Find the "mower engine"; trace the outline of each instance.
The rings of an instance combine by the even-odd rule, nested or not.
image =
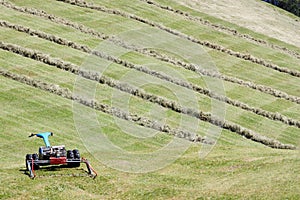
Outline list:
[[[67,152],[64,145],[62,145],[60,146],[44,147],[40,147],[39,150],[39,159],[49,159],[51,157],[65,157],[67,156]]]

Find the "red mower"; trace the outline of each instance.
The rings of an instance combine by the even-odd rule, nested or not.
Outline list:
[[[53,136],[53,132],[44,132],[42,133],[32,134],[28,137],[38,136],[36,137],[43,138],[45,144],[46,145],[39,148],[39,153],[37,154],[27,154],[26,157],[26,167],[29,172],[29,175],[32,179],[36,177],[35,170],[37,170],[42,166],[50,166],[55,165],[57,166],[62,165],[65,167],[73,168],[75,167],[79,167],[81,163],[85,163],[88,171],[88,173],[91,177],[95,178],[97,175],[96,171],[93,169],[88,160],[80,156],[79,150],[76,149],[72,150],[66,150],[64,145],[56,146],[51,146],[48,139],[49,136]]]

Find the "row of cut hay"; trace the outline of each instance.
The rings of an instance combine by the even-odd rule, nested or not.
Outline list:
[[[159,53],[153,50],[142,49],[136,48],[134,46],[126,44],[126,43],[114,37],[107,36],[94,30],[67,20],[62,18],[57,17],[53,15],[48,14],[44,11],[31,8],[18,7],[10,3],[5,2],[0,0],[0,4],[20,12],[23,12],[45,18],[57,23],[73,28],[83,33],[88,34],[94,37],[101,39],[106,39],[108,38],[117,45],[121,46],[127,49],[132,50],[145,55],[151,56],[155,58],[178,66],[183,67],[194,72],[197,67],[169,57],[165,55]],[[203,75],[218,78],[230,82],[237,84],[271,95],[278,98],[282,98],[286,100],[300,104],[300,98],[295,96],[289,95],[286,93],[263,85],[259,85],[249,81],[245,81],[237,78],[224,75],[220,74],[216,72],[212,72],[204,69],[198,69],[197,72]]]
[[[209,144],[213,144],[213,142],[208,140],[204,137],[199,136],[194,134],[187,131],[172,128],[166,124],[160,124],[160,123],[138,115],[136,114],[126,112],[118,108],[112,107],[108,105],[100,103],[94,100],[85,99],[77,95],[72,94],[72,93],[69,89],[63,88],[57,85],[43,82],[33,79],[27,76],[15,74],[4,70],[0,69],[0,75],[28,85],[57,95],[67,99],[75,101],[81,104],[102,112],[113,116],[122,119],[133,122],[138,125],[149,128],[181,138],[188,140],[192,142],[199,142]]]
[[[278,50],[289,55],[294,57],[298,59],[300,59],[300,55],[299,53],[284,47],[270,43],[262,39],[256,38],[250,35],[241,33],[234,29],[219,24],[215,24],[207,20],[203,19],[200,17],[196,17],[184,11],[177,9],[175,9],[169,6],[163,5],[159,3],[152,0],[139,0],[145,2],[147,2],[146,3],[157,7],[161,9],[169,11],[177,15],[181,15],[182,16],[186,19],[190,21],[193,21],[198,22],[215,30],[236,36],[247,40],[255,43],[261,45],[272,48],[273,49]]]
[[[138,50],[132,45],[126,44],[126,43],[120,40],[114,36],[110,36],[103,33],[97,31],[93,29],[66,19],[59,17],[56,16],[52,14],[49,14],[43,10],[39,10],[34,8],[23,7],[17,6],[12,3],[4,1],[5,0],[0,0],[0,5],[6,6],[5,7],[19,12],[28,14],[46,19],[51,21],[68,27],[89,35],[98,39],[105,40],[109,39],[111,41],[115,44],[131,50]]]
[[[106,34],[100,33],[94,30],[80,24],[75,23],[70,21],[56,16],[48,13],[42,10],[38,10],[33,8],[24,7],[20,7],[13,4],[9,2],[2,0],[0,0],[0,4],[8,8],[12,9],[16,11],[33,15],[47,19],[52,21],[53,22],[61,24],[72,28],[78,30],[83,33],[91,35],[100,39],[106,39],[109,37],[105,35]]]
[[[187,63],[183,61],[173,58],[170,57],[153,50],[143,49],[139,51],[143,51],[143,54],[145,54],[160,60],[166,62],[170,63],[179,67],[182,67],[186,69],[197,73],[204,76],[207,76],[220,79],[229,82],[237,84],[243,86],[271,95],[275,97],[284,99],[295,103],[300,104],[300,97],[291,95],[288,94],[279,90],[274,89],[274,88],[263,85],[256,84],[252,82],[248,81],[245,81],[241,79],[225,75],[215,71],[212,71],[204,69],[194,64]]]
[[[292,145],[283,144],[276,140],[268,138],[231,122],[226,121],[221,119],[208,113],[189,108],[186,108],[180,105],[176,102],[165,99],[145,92],[137,88],[132,87],[127,84],[121,83],[108,77],[102,76],[96,73],[80,70],[78,66],[58,59],[54,59],[45,54],[21,47],[16,45],[8,44],[0,42],[0,48],[35,60],[70,72],[88,79],[93,80],[128,93],[157,104],[164,107],[172,110],[176,112],[188,115],[222,128],[229,130],[245,137],[252,140],[274,148],[288,149],[292,149],[296,148]],[[192,137],[190,141],[202,141],[203,138],[199,139],[195,139],[191,132],[188,136],[184,135],[186,139]],[[117,117],[119,117],[119,115],[105,111],[107,113],[112,114]],[[121,113],[121,116],[128,115],[125,113]],[[158,131],[166,132],[162,130]]]
[[[192,90],[201,94],[203,94],[211,98],[224,102],[233,106],[238,107],[244,110],[249,111],[272,120],[279,121],[289,125],[295,126],[300,128],[300,122],[296,120],[287,117],[279,113],[275,113],[269,112],[259,108],[252,107],[246,104],[229,98],[225,96],[219,95],[207,89],[202,88],[193,84],[181,80],[175,79],[162,73],[155,71],[143,66],[138,66],[130,62],[105,54],[101,52],[92,50],[86,46],[80,45],[76,43],[51,34],[49,34],[26,27],[20,25],[12,24],[8,22],[0,20],[0,26],[13,29],[17,31],[26,33],[30,35],[36,36],[49,41],[54,42],[58,44],[70,47],[84,52],[93,54],[101,58],[106,59],[113,62],[121,65],[128,68],[137,70],[150,75],[161,79]],[[152,96],[145,99],[156,99],[156,97]],[[125,92],[133,94],[131,89]],[[143,98],[145,96],[138,96]],[[123,89],[121,87],[117,89]],[[114,87],[117,85],[111,86]],[[76,65],[76,69],[78,68]]]
[[[3,27],[15,30],[16,31],[28,34],[32,36],[36,36],[43,39],[62,45],[70,47],[87,53],[91,53],[91,51],[89,47],[77,44],[75,42],[69,41],[60,37],[56,36],[52,34],[48,34],[44,32],[32,29],[33,28],[26,27],[24,26],[11,23],[8,22],[3,20],[0,20],[0,26]]]
[[[142,23],[162,30],[174,35],[188,40],[192,42],[227,54],[253,63],[269,68],[282,73],[297,77],[300,77],[300,72],[296,70],[289,69],[284,67],[281,67],[272,63],[270,63],[260,58],[258,58],[250,54],[240,53],[224,47],[220,45],[212,43],[208,41],[201,41],[193,37],[172,29],[165,26],[133,14],[128,13],[121,11],[107,8],[103,6],[94,5],[93,3],[88,3],[83,0],[56,0],[66,3],[74,5],[81,7],[99,11],[104,12],[110,14],[121,16],[125,18],[132,19]]]

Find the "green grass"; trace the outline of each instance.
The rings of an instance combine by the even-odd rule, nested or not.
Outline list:
[[[225,119],[274,139],[297,146],[298,150],[283,150],[273,149],[252,141],[226,130],[222,130],[215,146],[205,159],[199,158],[199,151],[203,150],[201,144],[193,144],[174,162],[164,168],[147,173],[130,173],[111,168],[103,163],[100,158],[106,154],[97,149],[97,143],[88,145],[84,141],[88,133],[78,133],[78,126],[74,122],[74,104],[69,100],[4,77],[0,75],[0,159],[0,199],[225,199],[299,199],[300,161],[299,151],[300,143],[299,128],[288,126],[229,105],[223,108],[226,113]],[[56,58],[87,68],[86,64],[92,60],[94,66],[103,69],[107,67],[104,74],[112,78],[138,86],[147,92],[178,102],[181,96],[182,106],[194,107],[210,113],[215,102],[206,96],[195,93],[149,75],[134,71],[99,58],[93,59],[87,54],[77,50],[9,29],[0,28],[0,41],[11,43],[42,52]],[[160,23],[201,40],[207,40],[237,51],[249,53],[290,69],[300,69],[299,61],[275,50],[257,45],[233,36],[224,34],[138,1],[104,1],[92,1],[97,4],[129,12]],[[52,131],[51,143],[55,145],[63,144],[69,149],[80,148],[81,155],[88,158],[99,175],[95,180],[86,177],[51,177],[50,174],[84,174],[84,166],[74,169],[39,170],[36,174],[46,176],[31,180],[25,173],[25,154],[37,152],[39,146],[43,145],[41,140],[27,137],[31,132]],[[201,121],[189,116],[183,116],[178,113],[104,85],[96,83],[95,98],[99,102],[125,109],[121,101],[128,98],[128,111],[162,122],[163,120],[173,128],[181,127],[203,136],[207,135],[211,127],[209,123]],[[213,61],[221,73],[274,88],[299,97],[299,78],[289,76],[204,47],[208,55],[203,55],[203,65]],[[81,8],[60,2],[47,0],[34,2],[26,1],[11,1],[20,6],[33,7],[89,27],[109,35],[117,35],[136,28],[147,28],[147,26],[130,19]],[[95,129],[104,134],[112,143],[128,152],[135,153],[148,153],[159,149],[170,142],[172,137],[159,132],[153,137],[141,139],[129,134],[127,130],[135,129],[144,135],[152,130],[138,126],[131,122],[121,121],[127,129],[117,124],[113,116],[96,111],[96,118],[102,126]],[[76,75],[13,53],[0,50],[1,69],[42,81],[55,84],[73,91],[78,80]],[[103,41],[65,26],[40,18],[11,10],[1,6],[0,19],[58,36],[74,42],[113,54],[125,50],[120,47],[102,48]],[[300,105],[231,83],[224,82],[224,91],[228,97],[271,112],[277,112],[300,121]],[[162,61],[134,52],[127,52],[119,57],[133,63],[146,66],[153,70],[166,73],[205,88],[209,87],[205,80],[215,81],[215,79],[202,77],[192,72]],[[158,0],[160,2],[223,25],[299,52],[299,48],[212,17],[205,13],[198,12],[166,0]],[[166,53],[174,50],[172,44],[164,44],[167,48],[159,50]],[[180,52],[185,50],[183,45],[182,50],[176,49],[172,56],[182,59]],[[157,30],[157,34],[166,35],[161,30]],[[90,116],[83,116],[82,120],[88,120]],[[150,160],[148,166],[157,165]],[[85,108],[88,114],[91,109]],[[86,84],[94,83],[86,80]]]
[[[257,57],[266,59],[267,60],[272,60],[275,64],[296,69],[299,68],[299,63],[297,59],[291,59],[290,57],[265,47],[261,47],[257,48],[257,45],[251,43],[243,39],[228,35],[227,34],[214,31],[206,26],[201,25],[198,23],[185,20],[183,17],[178,17],[178,16],[148,5],[145,3],[135,0],[132,4],[128,5],[126,2],[120,3],[117,1],[106,1],[105,5],[114,8],[117,4],[121,11],[122,10],[138,15],[151,20],[152,21],[158,21],[168,27],[178,30],[182,32],[193,36],[198,39],[203,40],[208,40],[229,48],[236,51],[245,53],[249,53]],[[103,1],[100,1],[99,5],[103,5]],[[275,57],[279,57],[281,59],[271,59]],[[97,1],[90,1],[93,2],[97,5]],[[130,7],[139,8],[137,9],[133,9]],[[172,8],[174,3],[172,2]]]
[[[199,11],[185,6],[178,3],[178,1],[166,0],[156,0],[156,2],[158,2],[162,4],[163,5],[168,5],[171,1],[173,9],[179,9],[189,13],[193,16],[202,18],[211,22],[211,23],[223,25],[223,26],[231,28],[236,30],[243,34],[247,34],[252,36],[256,38],[262,39],[274,44],[281,46],[284,46],[299,53],[299,48],[296,46],[289,44],[283,42],[274,38],[268,37],[270,36],[264,35],[259,33],[237,25],[228,21],[222,20],[221,18],[217,18],[212,16],[208,13],[204,13]],[[277,10],[279,12],[283,13],[296,20],[296,19],[299,20],[299,17],[293,15],[289,13],[270,4],[266,4],[266,6],[272,7],[272,8]]]

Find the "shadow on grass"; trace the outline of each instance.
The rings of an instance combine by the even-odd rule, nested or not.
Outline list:
[[[35,169],[36,174],[37,172],[37,177],[42,176],[46,177],[49,176],[71,176],[71,175],[75,177],[78,176],[88,176],[88,171],[80,167],[70,167],[66,165],[56,165],[54,166],[41,166],[37,169]],[[29,177],[30,177],[30,173],[29,172],[26,168],[22,168],[18,170],[21,172],[23,172],[23,174]],[[55,173],[59,171],[64,173],[57,174]],[[38,175],[38,172],[44,172],[40,175]],[[68,172],[70,173],[65,173]],[[50,173],[47,173],[48,172]],[[52,172],[54,173],[51,173]]]

